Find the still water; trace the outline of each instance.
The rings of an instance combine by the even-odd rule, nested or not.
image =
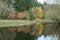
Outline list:
[[[48,23],[44,25],[44,30],[43,35],[38,37],[37,40],[60,40],[60,25],[58,24],[50,24]]]
[[[59,36],[55,35],[56,36],[51,35],[47,35],[45,38],[43,34],[42,36],[38,37],[37,40],[59,40]]]
[[[43,24],[44,29],[42,34],[40,35],[34,35],[34,36],[29,33],[19,32],[14,31],[16,32],[8,32],[7,30],[7,33],[5,29],[1,31],[0,32],[0,40],[60,40],[60,25],[58,24],[46,23],[47,24]],[[34,27],[33,25],[32,27]],[[26,31],[28,31],[27,29]],[[1,28],[0,27],[0,29],[1,29]]]
[[[40,36],[36,35],[34,36],[27,34],[25,36],[19,33],[17,33],[17,35],[14,40],[18,40],[16,39],[20,40],[60,40],[60,25],[59,24],[55,24],[47,23],[48,24],[43,24],[44,26],[44,30],[42,34]],[[19,38],[20,39],[17,38],[18,36]],[[22,37],[22,39],[20,38]],[[19,37],[19,35],[20,35],[20,36]],[[22,35],[22,36],[21,36],[21,35]]]

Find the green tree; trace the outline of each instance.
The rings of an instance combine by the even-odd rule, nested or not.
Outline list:
[[[33,13],[31,8],[29,11],[29,14],[30,20],[34,20],[35,19],[35,15],[34,17]]]
[[[20,12],[18,11],[22,11],[29,10],[29,9],[37,4],[37,0],[17,0],[19,1],[15,0],[14,6],[16,9],[16,11]]]

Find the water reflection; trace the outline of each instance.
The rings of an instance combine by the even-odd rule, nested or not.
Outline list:
[[[48,36],[41,35],[43,36],[38,37],[37,40],[58,40],[59,36],[55,35],[56,36],[50,35],[46,35]]]
[[[60,25],[56,24],[54,24],[46,23],[48,24],[44,24],[44,30],[43,35],[38,37],[37,40],[60,40]]]
[[[16,37],[17,39],[14,39],[17,40],[17,39],[19,40],[20,39],[21,39],[22,36],[22,40],[60,40],[59,36],[60,36],[60,25],[57,24],[50,24],[50,23],[44,24],[44,30],[42,35],[38,36],[38,35],[31,35],[30,33],[28,35],[26,33],[22,33],[23,35],[21,35],[21,33],[19,33],[19,34],[17,33],[17,37]],[[19,37],[19,39],[17,37]],[[41,30],[41,29],[40,29]],[[20,36],[19,35],[20,35]]]
[[[26,29],[26,30],[24,29],[24,32],[21,32],[21,31],[19,32],[14,31],[14,32],[8,32],[7,28],[4,28],[4,29],[3,28],[0,28],[0,30],[2,30],[2,31],[0,31],[0,38],[1,40],[5,40],[6,39],[6,40],[60,40],[60,25],[57,24],[50,24],[50,23],[44,24],[44,30],[43,30],[43,33],[39,37],[38,35],[33,35],[30,33],[34,31],[29,32],[29,30]],[[30,27],[34,27],[35,25]],[[33,29],[33,30],[36,30],[36,29]],[[42,30],[40,29],[40,30]],[[40,25],[41,26],[41,25]],[[28,28],[29,29],[29,28]],[[32,30],[32,29],[31,29]],[[35,32],[36,32],[36,31]],[[35,34],[36,34],[36,33]]]

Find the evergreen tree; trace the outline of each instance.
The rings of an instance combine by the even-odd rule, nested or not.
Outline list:
[[[19,1],[15,0],[14,7],[15,7],[17,12],[22,11],[29,10],[29,9],[37,4],[37,0],[17,0]]]

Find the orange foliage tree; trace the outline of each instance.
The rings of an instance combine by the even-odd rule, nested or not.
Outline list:
[[[24,11],[22,12],[18,12],[17,14],[17,18],[20,19],[29,19],[27,20],[31,19],[29,17],[29,12],[28,11]]]

